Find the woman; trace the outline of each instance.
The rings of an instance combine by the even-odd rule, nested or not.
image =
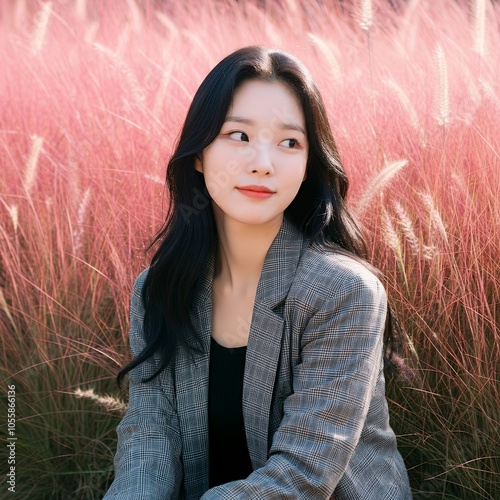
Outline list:
[[[137,278],[132,295],[130,340],[135,359],[119,373],[119,382],[127,372],[130,378],[129,409],[117,429],[118,445],[115,460],[115,479],[105,499],[216,499],[330,499],[411,499],[407,474],[389,423],[383,371],[384,329],[390,330],[385,290],[364,261],[365,245],[344,203],[348,187],[320,95],[304,65],[286,52],[248,46],[227,56],[206,77],[193,99],[176,149],[167,168],[167,184],[171,197],[166,223],[154,241],[159,245],[149,268]]]

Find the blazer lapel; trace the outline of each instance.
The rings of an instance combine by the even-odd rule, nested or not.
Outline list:
[[[209,359],[212,316],[212,289],[216,236],[212,241],[212,249],[204,271],[200,277],[193,300],[193,307],[190,315],[193,326],[203,345],[203,353],[195,353],[179,347],[175,363],[175,380],[177,404],[177,409],[183,447],[182,457],[185,477],[184,481],[186,498],[199,498],[209,487],[208,420]]]
[[[267,254],[259,282],[254,306],[246,357],[243,392],[243,412],[248,446],[253,468],[256,469],[263,466],[267,460],[269,439],[268,432],[271,405],[276,374],[281,350],[284,322],[279,306],[283,304],[293,280],[304,244],[303,234],[285,217],[281,227]]]

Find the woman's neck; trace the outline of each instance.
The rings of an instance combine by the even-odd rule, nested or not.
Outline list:
[[[264,224],[253,225],[241,223],[229,218],[215,215],[218,234],[218,245],[215,262],[214,279],[218,281],[225,293],[232,294],[255,290],[259,280],[266,255],[282,224],[283,216],[274,219]]]

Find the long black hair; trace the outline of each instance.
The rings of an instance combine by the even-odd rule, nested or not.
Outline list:
[[[286,212],[296,226],[311,239],[311,243],[348,254],[363,260],[367,257],[366,245],[355,221],[347,209],[345,201],[349,183],[339,157],[322,98],[307,69],[297,58],[283,51],[255,46],[249,46],[233,52],[216,65],[201,84],[192,101],[175,150],[168,164],[165,184],[170,196],[166,219],[150,246],[159,245],[152,258],[142,292],[145,311],[143,328],[146,348],[119,372],[117,379],[119,384],[126,373],[158,352],[161,360],[158,370],[144,382],[157,376],[171,361],[178,345],[201,351],[201,345],[190,319],[190,311],[196,282],[207,262],[216,228],[212,206],[203,175],[195,169],[195,159],[219,134],[231,104],[235,90],[247,80],[276,81],[287,85],[298,99],[304,114],[309,149],[306,178]],[[394,329],[389,311],[385,337],[388,342]]]

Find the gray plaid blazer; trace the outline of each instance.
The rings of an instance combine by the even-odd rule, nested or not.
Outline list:
[[[334,491],[335,500],[393,500],[411,499],[407,473],[389,422],[383,373],[382,341],[386,312],[386,294],[380,281],[361,264],[346,256],[325,252],[310,246],[299,230],[286,217],[267,254],[257,290],[247,349],[243,394],[243,412],[249,451],[254,471],[248,478],[209,489],[208,434],[207,406],[212,304],[211,297],[215,245],[196,291],[191,317],[205,347],[204,354],[192,354],[180,348],[174,363],[151,382],[143,384],[140,379],[153,373],[158,359],[152,359],[131,370],[129,408],[117,428],[118,444],[115,459],[115,478],[104,500],[173,499],[328,499]],[[136,356],[145,346],[142,333],[143,311],[141,292],[145,271],[135,281],[131,304],[130,344]]]

